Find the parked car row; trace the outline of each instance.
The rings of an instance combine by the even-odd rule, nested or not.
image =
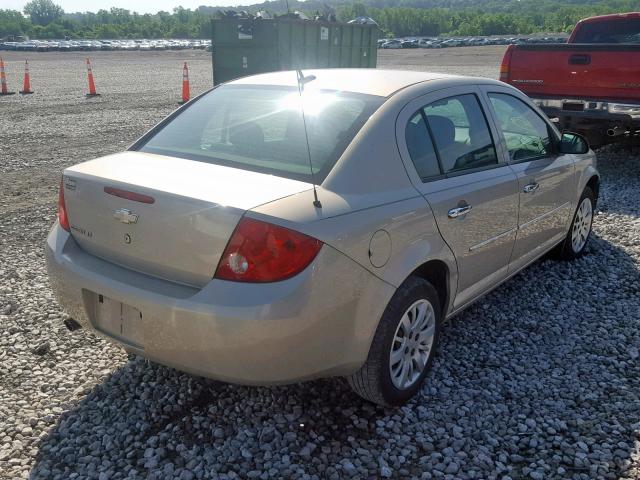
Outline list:
[[[505,45],[514,44],[530,44],[553,43],[564,43],[568,40],[566,36],[536,36],[534,37],[465,37],[461,38],[433,37],[421,37],[382,39],[378,40],[378,48],[389,49],[412,48],[440,48],[466,46]]]
[[[127,51],[140,50],[144,51],[157,50],[205,49],[209,49],[211,45],[211,40],[202,40],[166,39],[154,40],[139,39],[135,40],[32,40],[20,42],[8,42],[0,43],[0,50],[33,51],[43,52],[50,51],[92,51],[103,50],[107,51],[118,50]]]

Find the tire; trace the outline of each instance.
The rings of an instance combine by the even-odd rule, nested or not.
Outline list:
[[[557,249],[557,256],[560,260],[567,261],[573,260],[583,255],[592,231],[593,213],[595,211],[596,201],[594,191],[589,187],[585,187],[580,199],[572,220],[571,225],[566,237]],[[584,209],[588,210],[586,217]]]
[[[367,359],[362,367],[346,379],[352,388],[361,397],[374,403],[385,406],[396,406],[404,404],[418,392],[431,366],[439,339],[442,313],[437,292],[431,284],[422,278],[410,276],[398,289],[389,302],[381,318],[373,339]],[[391,354],[395,352],[394,359],[401,358],[397,363],[392,364]],[[421,371],[419,361],[424,365]],[[407,382],[402,384],[403,377]],[[403,338],[402,343],[397,338]],[[407,376],[401,375],[406,371]],[[404,365],[408,366],[403,370]]]

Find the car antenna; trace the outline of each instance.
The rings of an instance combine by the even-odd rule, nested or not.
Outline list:
[[[313,187],[314,198],[313,205],[317,208],[322,208],[322,205],[318,198],[311,156],[310,146],[306,123],[302,93],[306,84],[316,79],[315,75],[304,76],[304,75],[301,69],[296,70],[298,91],[300,100],[300,104],[301,110],[307,150],[311,176]]]

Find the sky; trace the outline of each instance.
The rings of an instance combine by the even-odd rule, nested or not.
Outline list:
[[[175,7],[180,6],[190,9],[194,9],[201,5],[214,6],[245,5],[260,3],[260,0],[88,0],[53,0],[56,4],[61,6],[65,12],[79,12],[90,11],[95,12],[101,9],[109,9],[113,7],[122,8],[141,13],[155,13],[161,10],[171,12]],[[29,0],[0,0],[0,8],[5,9],[22,10]]]

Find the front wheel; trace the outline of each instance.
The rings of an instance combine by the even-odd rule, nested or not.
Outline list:
[[[573,260],[583,254],[591,233],[595,204],[595,195],[590,187],[585,187],[580,199],[569,230],[565,239],[559,246],[558,255],[561,260]]]
[[[409,277],[395,293],[385,310],[378,326],[365,364],[347,379],[353,390],[359,395],[369,401],[386,406],[403,404],[418,392],[431,365],[439,337],[441,318],[440,302],[435,288],[427,281],[418,277]]]

